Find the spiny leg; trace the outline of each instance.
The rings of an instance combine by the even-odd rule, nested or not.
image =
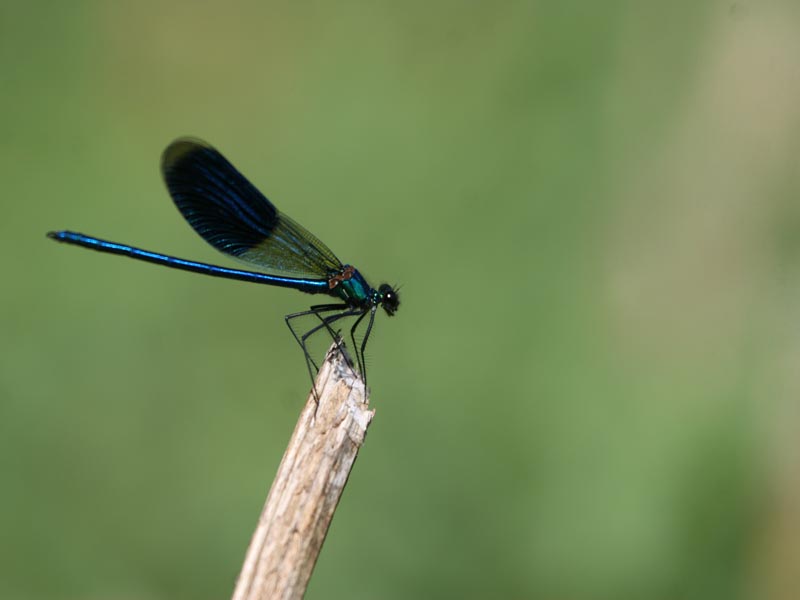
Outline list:
[[[353,345],[353,350],[356,355],[358,366],[358,370],[361,375],[365,380],[365,367],[362,362],[362,358],[358,351],[358,347],[355,336],[356,330],[359,325],[364,318],[368,314],[365,310],[358,318],[355,322],[351,328],[350,332],[351,338]]]
[[[330,325],[338,320],[360,314],[358,310],[350,310],[350,311],[328,316],[323,319],[321,324],[316,326],[301,336],[301,345],[307,358],[307,365],[312,381],[312,387],[316,400],[320,400],[316,389],[314,376],[311,373],[308,361],[311,354],[307,351],[306,340],[323,328],[327,328],[329,332],[332,332]],[[349,367],[353,369],[352,363],[346,354],[342,354],[347,361]],[[341,337],[337,333],[333,340],[338,344],[341,342]]]
[[[285,316],[285,321],[298,344],[303,348],[303,344],[298,336],[291,323],[292,320],[301,317],[309,315],[313,315],[320,319],[324,324],[325,320],[321,315],[322,313],[348,309],[348,305],[344,304],[323,304],[311,306],[309,310],[289,314]],[[331,336],[335,338],[335,333],[329,329]]]
[[[370,317],[368,325],[363,339],[360,347],[360,351],[361,361],[363,365],[364,371],[363,375],[364,379],[365,387],[366,387],[367,376],[366,375],[366,365],[365,350],[373,325],[377,308],[377,306],[373,306],[370,313]]]
[[[317,325],[302,335],[300,339],[302,345],[305,347],[306,340],[324,327],[326,328],[335,340],[341,339],[340,338],[337,333],[333,332],[330,325],[343,318],[344,318],[361,314],[359,310],[350,310],[350,311],[328,316],[323,319],[321,317],[321,324]]]
[[[369,338],[374,321],[377,306],[373,306],[370,311],[370,317],[365,334],[360,347],[357,346],[355,335],[356,329],[367,313],[365,311],[354,324],[351,330],[351,339],[353,343],[354,351],[356,354],[360,372],[364,381],[365,387],[367,382],[366,364],[365,351],[366,345]]]
[[[329,317],[323,318],[320,313],[326,312],[339,309],[342,310],[351,309],[347,304],[330,304],[326,305],[320,305],[312,306],[311,309],[317,309],[311,311],[327,329],[329,334],[333,340],[338,340],[338,332],[333,331],[328,324],[336,320]]]
[[[319,369],[306,347],[305,343],[306,335],[302,339],[298,336],[291,323],[292,320],[303,316],[313,315],[320,319],[324,325],[325,321],[319,313],[322,313],[349,308],[347,304],[323,304],[311,306],[309,310],[293,313],[285,316],[285,321],[293,336],[303,352],[305,357],[310,378],[313,385],[314,379],[314,375]],[[328,325],[328,329],[333,339],[337,338]],[[316,332],[321,326],[314,329]]]

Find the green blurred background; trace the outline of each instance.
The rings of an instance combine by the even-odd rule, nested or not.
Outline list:
[[[395,319],[380,313],[369,351],[374,421],[312,578],[307,598],[797,599],[800,579],[800,6],[795,2],[626,2],[63,2],[0,3],[0,150],[3,198],[0,315],[0,597],[19,599],[205,599],[228,598],[265,496],[309,387],[303,361],[281,318],[313,299],[290,291],[207,278],[63,246],[45,240],[46,230],[67,228],[188,258],[232,265],[199,238],[176,212],[160,180],[157,161],[164,146],[178,135],[197,135],[216,145],[268,196],[376,282],[402,284],[402,306]]]

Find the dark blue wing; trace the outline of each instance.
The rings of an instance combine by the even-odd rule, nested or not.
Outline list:
[[[166,185],[178,209],[197,233],[218,250],[254,265],[267,272],[290,273],[304,277],[325,278],[332,272],[341,269],[341,262],[319,239],[293,220],[282,213],[226,159],[216,149],[197,139],[182,138],[171,143],[163,153],[161,167]]]

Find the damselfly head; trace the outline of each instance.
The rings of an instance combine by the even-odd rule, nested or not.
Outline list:
[[[389,284],[383,283],[378,287],[379,297],[379,302],[389,316],[393,316],[400,304],[399,297],[396,289],[392,288]]]

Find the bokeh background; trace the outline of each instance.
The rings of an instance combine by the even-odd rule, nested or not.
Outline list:
[[[309,387],[304,363],[281,318],[313,299],[290,291],[208,278],[51,243],[44,232],[64,227],[189,258],[232,265],[196,236],[172,206],[157,172],[160,152],[176,136],[191,134],[216,144],[266,195],[374,281],[404,285],[397,318],[379,315],[369,352],[374,421],[313,576],[307,598],[788,599],[800,596],[800,5],[793,1],[564,2],[3,2],[0,6],[0,160],[2,179],[0,334],[0,597],[19,599],[213,599],[230,595],[254,524]]]

